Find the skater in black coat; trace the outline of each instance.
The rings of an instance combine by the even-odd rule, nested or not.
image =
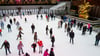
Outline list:
[[[90,27],[89,33],[90,32],[89,34],[91,34],[93,29],[92,24]]]
[[[51,48],[49,56],[55,56],[53,48]]]
[[[11,25],[9,24],[7,25],[8,31],[9,32],[13,31],[11,29]]]
[[[42,13],[40,17],[42,18],[40,19],[43,19]]]
[[[52,28],[50,30],[50,38],[51,38],[53,33]]]
[[[72,29],[70,33],[69,32],[70,40],[70,44],[72,42],[73,45],[74,43],[74,35],[75,35]]]
[[[67,32],[67,37],[70,32],[70,27],[68,25]]]
[[[46,35],[48,35],[48,29],[49,31],[48,26],[48,25],[46,25]]]
[[[60,23],[61,21],[61,27],[62,29],[63,22],[61,19]]]
[[[80,22],[77,23],[77,28],[81,27],[80,26]]]
[[[55,38],[54,35],[51,37],[52,47],[54,47]]]
[[[35,42],[30,46],[33,48],[33,52],[36,52],[36,43]]]
[[[7,51],[8,49],[9,53],[11,53],[10,49],[10,45],[8,41],[6,40],[5,40],[0,49],[2,49],[4,45],[5,49],[6,55],[8,55]]]
[[[95,39],[96,38],[95,42],[95,46],[98,46],[100,38],[100,32],[96,35]]]
[[[85,35],[87,27],[88,26],[83,26],[82,35]]]
[[[25,22],[27,22],[27,18],[25,18]]]
[[[31,25],[32,33],[34,33],[35,25],[33,24]]]
[[[81,21],[80,26],[80,31],[83,26],[83,23]]]
[[[10,24],[12,24],[12,19],[9,20]]]

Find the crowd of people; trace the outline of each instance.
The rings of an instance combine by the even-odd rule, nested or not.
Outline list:
[[[90,23],[86,24],[82,23],[84,22],[79,22],[75,19],[77,18],[72,19],[68,17],[62,16],[61,17],[60,21],[58,21],[58,30],[63,27],[63,23],[64,25],[64,29],[65,27],[64,31],[67,35],[67,36],[71,37],[70,38],[69,42],[73,44],[74,44],[74,40],[75,34],[72,28],[72,27],[76,27],[77,25],[77,30],[78,28],[81,32],[82,30],[82,35],[85,35],[87,31],[88,33],[89,31],[90,36],[92,34],[93,28],[91,24]],[[34,38],[33,39],[34,41],[31,45],[31,46],[33,49],[34,54],[36,52],[37,44],[39,47],[39,54],[42,54],[43,53],[43,56],[55,56],[54,50],[55,36],[53,33],[54,30],[52,29],[54,28],[50,28],[50,30],[47,24],[45,28],[46,33],[47,37],[49,33],[50,37],[50,39],[52,44],[51,47],[50,53],[48,53],[48,49],[47,49],[43,52],[43,50],[42,50],[44,46],[43,41],[42,40],[38,38],[37,32],[35,32],[36,26],[35,28],[36,25],[32,23],[32,25],[30,26],[32,33],[33,35],[34,33]],[[13,21],[16,26],[18,30],[18,34],[16,39],[17,41],[20,37],[20,40],[18,46],[17,45],[18,51],[18,55],[20,56],[21,54],[21,53],[25,55],[23,56],[30,56],[30,54],[28,53],[24,53],[23,48],[24,45],[23,44],[21,40],[23,40],[22,37],[22,33],[24,36],[24,32],[22,32],[23,28],[24,27],[20,26],[20,22],[15,20],[17,19],[15,18],[12,19],[14,20],[10,19],[9,20],[9,24],[7,24],[8,32],[12,32],[12,27],[11,27],[13,23]],[[6,54],[7,55],[8,55],[7,51],[8,53],[8,50],[11,55],[10,46],[10,45],[9,41],[5,40],[2,45],[0,49],[4,48],[2,47],[4,46]],[[51,14],[46,14],[45,19],[46,17],[48,23],[50,20],[50,19],[52,20],[50,21],[55,20],[55,15]],[[6,20],[5,18],[3,22],[2,20],[0,23],[1,28],[0,30],[0,34],[1,38],[3,34],[2,33],[2,29],[4,29],[4,24],[5,26],[4,22],[5,24]],[[98,46],[100,38],[100,31],[96,36],[95,46]],[[41,14],[40,16],[37,14],[36,16],[38,21],[38,17],[40,17],[41,17],[41,21],[43,19],[43,15]],[[27,18],[25,18],[25,22],[27,22]]]

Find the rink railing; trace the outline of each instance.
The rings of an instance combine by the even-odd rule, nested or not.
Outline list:
[[[39,13],[40,14],[50,14],[51,13],[56,14],[60,14],[65,11],[63,10],[55,10],[45,9],[41,9]],[[40,10],[36,9],[21,9],[21,14],[25,13],[23,14],[25,15],[34,14],[38,14],[38,11]],[[3,14],[7,14],[11,15],[13,12],[13,16],[19,15],[17,14],[18,12],[17,8],[16,10],[0,10],[0,16],[3,16]]]

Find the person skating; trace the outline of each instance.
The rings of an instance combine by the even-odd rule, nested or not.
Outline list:
[[[19,56],[21,55],[20,51],[21,52],[22,50],[22,55],[23,53],[24,54],[23,50],[22,46],[23,48],[23,44],[22,41],[19,41],[19,43],[17,47],[19,52],[18,51]]]
[[[89,30],[89,34],[91,34],[93,29],[92,25],[91,25]]]
[[[42,18],[40,19],[43,19],[42,13],[40,17]]]
[[[33,51],[35,54],[36,50],[36,46],[37,46],[35,42],[30,46],[33,48]]]
[[[35,32],[34,35],[34,42],[37,42],[37,32]]]
[[[21,31],[19,31],[18,35],[16,40],[18,40],[19,37],[21,41],[23,39],[21,37],[23,36],[20,34],[25,34]]]
[[[26,52],[24,56],[31,56]]]
[[[96,35],[95,39],[96,37],[95,42],[95,46],[98,46],[100,38],[100,32]]]
[[[11,25],[9,24],[7,25],[8,31],[9,32],[13,31],[11,29]]]
[[[10,43],[6,40],[5,40],[2,45],[0,49],[2,49],[4,45],[6,55],[8,55],[7,51],[9,51],[9,53],[11,53],[10,48]]]
[[[76,18],[74,18],[74,28],[76,25]]]
[[[61,26],[61,22],[59,20],[58,22],[58,28],[62,27]]]
[[[90,23],[87,24],[88,32],[90,29]]]
[[[67,27],[67,37],[69,34],[71,29],[69,28],[71,27]]]
[[[75,35],[72,29],[71,32],[69,34],[70,39],[70,43],[74,44],[74,35]]]
[[[77,28],[81,27],[80,26],[80,22],[77,23]]]
[[[54,47],[55,38],[54,35],[51,37],[52,47]]]
[[[48,50],[47,48],[44,52],[43,56],[49,56]]]
[[[5,22],[1,21],[1,29],[4,29],[4,23]]]
[[[13,19],[15,25],[16,22],[16,18]]]
[[[19,28],[20,24],[18,20],[16,23],[17,28]]]
[[[59,21],[61,22],[61,27],[62,29],[63,21],[63,20]]]
[[[80,22],[80,30],[81,30],[83,26],[83,22]]]
[[[67,29],[67,23],[65,23],[65,28],[64,26],[65,29],[65,33]]]
[[[0,36],[2,36],[2,29],[0,29]]]
[[[9,20],[10,24],[12,24],[12,19]]]
[[[25,18],[25,22],[27,22],[27,18]]]
[[[82,35],[85,35],[87,27],[86,25],[83,26]]]
[[[55,49],[51,48],[49,56],[55,56],[54,51],[54,50]]]
[[[34,33],[35,25],[33,24],[31,25],[32,33]]]
[[[46,35],[48,35],[48,29],[49,31],[48,26],[48,25],[46,25]]]
[[[39,53],[42,53],[43,44],[42,40],[38,40],[38,42],[37,42],[39,46]]]
[[[50,33],[49,31],[50,35],[50,39],[52,37],[53,31],[51,27],[50,29]]]
[[[37,15],[37,20],[38,18],[38,13]]]

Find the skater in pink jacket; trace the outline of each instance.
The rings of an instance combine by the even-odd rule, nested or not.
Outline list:
[[[44,56],[49,56],[48,49],[46,49],[43,55]]]
[[[20,55],[21,50],[23,55],[24,53],[22,48],[23,46],[22,41],[20,41],[17,47],[19,51],[19,55]]]

